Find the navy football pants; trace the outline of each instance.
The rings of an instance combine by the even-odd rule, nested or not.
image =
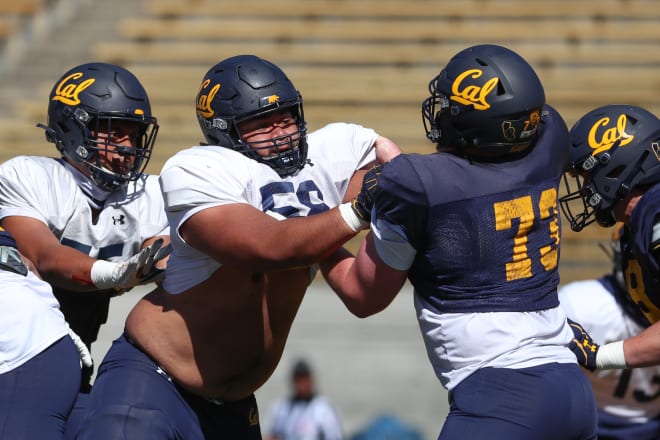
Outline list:
[[[631,422],[600,410],[598,411],[598,422],[599,440],[656,440],[660,438],[660,419],[656,418],[644,423],[631,423]]]
[[[450,411],[439,437],[442,440],[456,439],[485,440],[549,440],[596,439],[597,423],[597,409],[590,382],[577,364],[566,364],[553,363],[535,367],[519,369],[485,368],[477,371],[460,383],[451,393]]]
[[[122,336],[114,342],[101,364],[89,398],[87,414],[77,432],[71,427],[67,427],[67,438],[86,440],[184,439],[189,440],[216,439],[221,440],[261,440],[256,401],[254,395],[240,401],[216,404],[180,389],[171,380],[150,358]]]
[[[72,408],[79,389],[81,377],[80,357],[71,337],[65,336],[22,365],[6,373],[0,374],[0,439],[43,440],[57,440],[63,437],[66,420]]]

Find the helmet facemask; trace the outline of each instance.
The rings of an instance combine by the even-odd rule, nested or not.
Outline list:
[[[57,128],[40,126],[47,129],[47,139],[55,143],[61,154],[84,172],[102,189],[108,191],[116,191],[125,186],[128,182],[135,181],[143,174],[150,159],[158,130],[158,126],[155,118],[140,118],[130,115],[96,113],[89,109],[64,107],[61,112],[68,116],[60,119]],[[124,138],[130,137],[130,147],[123,140],[121,144],[115,141],[118,134]]]
[[[301,104],[297,103],[289,106],[285,103],[272,109],[245,116],[229,121],[217,118],[212,121],[213,130],[209,130],[218,140],[217,144],[226,146],[251,158],[267,165],[274,169],[282,178],[297,173],[307,162],[307,152],[308,148],[306,136],[307,132],[306,125]],[[276,112],[286,112],[290,112],[295,121],[296,129],[293,133],[259,141],[249,141],[244,138],[239,127],[243,122],[266,117]],[[276,153],[267,156],[259,154],[259,150],[267,150],[276,150]]]
[[[563,174],[564,185],[566,189],[566,195],[560,198],[560,205],[563,213],[570,222],[571,230],[578,232],[598,219],[600,224],[601,222],[610,223],[605,219],[613,218],[613,214],[611,210],[606,210],[602,209],[603,200],[602,196],[595,191],[592,186],[585,184],[585,179],[577,173],[569,172]]]

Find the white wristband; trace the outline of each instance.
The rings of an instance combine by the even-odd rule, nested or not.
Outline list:
[[[90,277],[95,287],[102,290],[116,287],[113,279],[114,271],[119,264],[104,260],[98,260],[91,266]]]
[[[623,346],[623,340],[609,343],[600,346],[597,353],[596,360],[597,369],[623,369],[627,368]]]
[[[338,206],[339,211],[343,219],[347,225],[352,231],[356,233],[366,228],[370,225],[362,219],[354,212],[350,202],[346,202]]]

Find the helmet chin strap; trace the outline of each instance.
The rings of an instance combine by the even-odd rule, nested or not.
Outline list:
[[[64,165],[71,173],[77,184],[92,206],[97,209],[102,209],[105,202],[112,192],[99,187],[93,180],[93,179],[85,174],[66,159],[62,161]]]

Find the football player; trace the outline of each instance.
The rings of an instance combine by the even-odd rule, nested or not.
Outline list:
[[[81,359],[77,346],[81,348],[85,363],[91,363],[91,358],[84,345],[75,334],[71,333],[50,285],[39,278],[31,262],[18,252],[14,238],[7,232],[0,228],[0,312],[0,431],[2,438],[11,439],[63,439],[65,423],[73,407],[79,390],[81,375]]]
[[[572,229],[579,231],[595,221],[602,227],[611,227],[617,222],[623,222],[622,241],[622,268],[627,293],[651,325],[636,336],[600,345],[595,343],[578,323],[573,323],[576,342],[572,345],[581,364],[588,369],[633,368],[660,365],[660,236],[660,120],[646,109],[629,105],[606,105],[592,110],[579,119],[571,130],[571,161],[566,176],[567,193],[560,201],[563,212],[570,221]]]
[[[169,229],[157,177],[143,174],[152,152],[158,128],[156,119],[152,116],[147,93],[137,78],[122,67],[105,63],[88,63],[71,68],[55,83],[49,96],[47,125],[38,124],[44,130],[47,141],[55,144],[60,157],[18,156],[0,165],[0,224],[15,237],[20,251],[35,264],[43,279],[51,284],[67,322],[90,349],[107,317],[110,298],[138,285],[154,281],[162,272],[169,241]],[[93,371],[91,365],[84,370],[81,391],[88,394]]]
[[[408,278],[412,284],[419,325],[433,369],[450,396],[450,410],[440,434],[439,439],[596,439],[596,409],[592,389],[567,345],[573,335],[557,296],[560,229],[557,190],[568,159],[568,130],[560,115],[546,103],[544,89],[534,70],[521,56],[504,47],[486,44],[470,47],[457,53],[429,84],[430,96],[422,104],[423,121],[428,138],[437,145],[437,152],[429,155],[402,154],[371,175],[374,201],[370,231],[355,256],[339,256],[321,265],[328,280],[350,311],[363,318],[387,308]]]
[[[560,303],[570,319],[579,322],[589,333],[597,343],[608,343],[636,335],[650,324],[638,306],[632,302],[627,293],[622,269],[623,257],[620,249],[628,251],[623,223],[618,223],[614,231],[611,243],[613,271],[599,278],[575,281],[562,286],[559,290]],[[587,376],[591,381],[598,406],[598,439],[603,440],[654,440],[660,437],[660,401],[657,390],[657,381],[660,376],[660,366],[643,368],[601,370]]]
[[[367,226],[368,199],[363,197],[349,203],[346,191],[355,172],[398,153],[397,145],[368,128],[346,123],[334,123],[308,134],[301,95],[280,67],[254,55],[240,55],[220,61],[204,75],[196,99],[196,112],[206,144],[182,150],[166,161],[160,179],[170,225],[173,249],[163,285],[138,302],[127,318],[125,334],[113,344],[102,364],[92,392],[89,416],[75,439],[178,439],[227,438],[247,440],[262,438],[254,392],[272,375],[282,354],[290,327],[314,272],[310,267]]]

